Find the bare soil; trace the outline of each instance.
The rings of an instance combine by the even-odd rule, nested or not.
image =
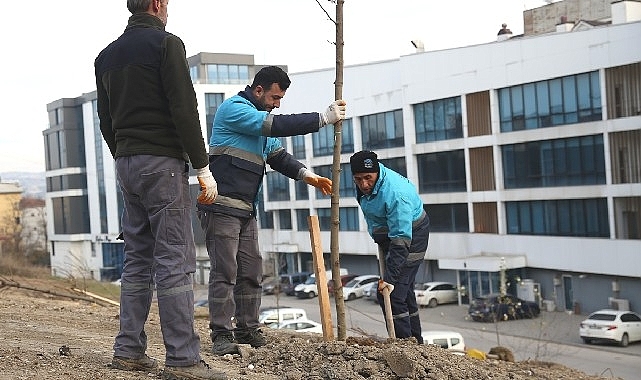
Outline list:
[[[453,354],[436,346],[418,345],[414,339],[380,342],[364,337],[350,337],[345,341],[324,342],[319,334],[290,334],[265,328],[270,343],[260,349],[244,348],[241,355],[216,356],[211,354],[207,318],[196,318],[196,327],[201,339],[201,355],[209,365],[226,372],[230,379],[245,380],[339,380],[453,379],[502,379],[519,380],[523,379],[588,380],[604,379],[553,363],[527,361],[515,363],[491,359],[481,360]],[[114,337],[119,327],[119,310],[117,306],[62,297],[57,294],[79,295],[60,286],[60,282],[28,279],[28,285],[33,288],[48,289],[50,294],[6,285],[0,288],[0,379],[56,380],[61,379],[160,379],[160,373],[125,372],[109,368]],[[146,328],[149,339],[148,355],[159,360],[161,370],[165,361],[158,312],[152,309]]]

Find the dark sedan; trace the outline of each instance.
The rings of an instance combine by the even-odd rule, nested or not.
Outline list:
[[[504,320],[516,319],[533,318],[540,314],[540,308],[537,303],[520,299],[510,294],[503,295],[497,294],[491,294],[475,298],[471,302],[468,310],[468,314],[472,320],[477,321],[494,322]]]

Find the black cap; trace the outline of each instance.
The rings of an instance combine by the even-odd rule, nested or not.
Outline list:
[[[375,152],[371,151],[364,150],[353,154],[350,158],[350,162],[352,174],[361,173],[377,173],[380,171],[379,164],[377,156]]]

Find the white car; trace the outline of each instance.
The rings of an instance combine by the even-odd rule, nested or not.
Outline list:
[[[465,352],[465,343],[463,338],[461,334],[457,332],[451,331],[422,331],[421,335],[424,341],[424,344],[430,344],[437,345],[445,349],[461,352]]]
[[[275,323],[268,326],[271,328],[281,329],[285,330],[299,332],[304,332],[321,333],[323,332],[321,324],[314,321],[308,320],[297,320],[295,321],[286,321],[279,323]]]
[[[414,291],[415,293],[417,304],[423,307],[435,307],[440,304],[453,303],[458,301],[458,291],[456,285],[446,282],[427,282],[425,283],[416,283]]]
[[[343,287],[343,296],[345,300],[353,300],[364,296],[364,290],[373,282],[378,282],[379,279],[379,275],[361,275],[363,276],[358,276],[346,283]]]
[[[587,319],[583,320],[580,324],[579,334],[582,340],[588,344],[597,341],[606,341],[615,342],[625,348],[629,342],[641,341],[641,316],[635,312],[607,309],[603,309],[590,314]]]

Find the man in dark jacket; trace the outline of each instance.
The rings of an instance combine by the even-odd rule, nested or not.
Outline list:
[[[211,265],[209,281],[209,306],[211,334],[214,353],[220,355],[237,352],[237,343],[249,344],[256,348],[265,345],[266,341],[259,328],[258,315],[261,299],[262,259],[257,240],[256,204],[266,164],[290,178],[304,181],[308,184],[318,188],[326,195],[331,193],[332,180],[315,174],[285,151],[277,137],[299,135],[315,132],[320,128],[343,119],[345,115],[345,102],[341,100],[334,101],[324,112],[317,112],[288,115],[272,115],[271,111],[280,106],[280,102],[290,84],[289,76],[279,67],[269,66],[261,69],[256,75],[251,86],[223,102],[216,112],[210,143],[210,167],[219,185],[219,195],[214,203],[208,205],[199,203],[198,215],[206,236],[206,243]],[[232,329],[232,317],[236,317],[236,327]]]
[[[184,46],[179,38],[165,31],[168,0],[127,0],[127,6],[132,15],[123,34],[103,50],[94,61],[97,90],[97,109],[102,134],[115,160],[116,171],[124,200],[122,223],[125,259],[121,280],[120,313],[120,330],[115,339],[112,369],[154,371],[158,362],[146,355],[147,339],[144,328],[150,309],[154,288],[156,288],[161,327],[166,351],[164,379],[227,379],[225,373],[210,369],[200,358],[200,340],[194,329],[194,302],[192,275],[196,266],[194,241],[190,215],[191,204],[188,180],[188,161],[195,168],[202,190],[198,198],[203,203],[212,203],[217,195],[217,185],[208,167],[208,160],[197,111],[197,102],[189,74]]]

